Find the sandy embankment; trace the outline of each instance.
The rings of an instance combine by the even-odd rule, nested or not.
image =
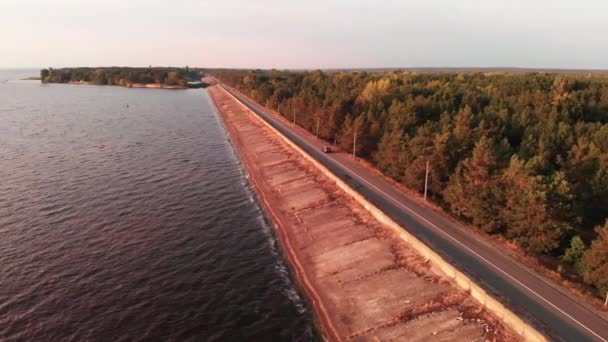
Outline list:
[[[316,316],[325,335],[331,340],[377,341],[394,339],[412,341],[451,341],[516,340],[515,335],[504,327],[465,292],[459,289],[387,227],[382,225],[300,155],[294,151],[222,89],[214,85],[209,91],[220,113],[233,143],[237,149],[260,201],[273,221],[284,252],[298,281],[315,310]]]

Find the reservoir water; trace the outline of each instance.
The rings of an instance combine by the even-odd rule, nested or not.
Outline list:
[[[167,90],[75,85],[42,85],[35,81],[15,81],[20,77],[35,76],[37,71],[0,71],[0,340],[47,341],[86,341],[311,341],[316,340],[310,313],[295,288],[280,255],[271,227],[266,221],[205,90]]]

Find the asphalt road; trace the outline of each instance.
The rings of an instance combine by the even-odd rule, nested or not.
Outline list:
[[[221,84],[225,88],[252,110],[364,196],[399,224],[417,237],[467,275],[521,317],[528,321],[551,340],[560,341],[608,341],[608,320],[594,309],[577,299],[565,289],[535,272],[519,262],[504,254],[493,245],[468,231],[463,225],[422,205],[407,195],[397,190],[387,182],[361,166],[345,153],[323,153],[321,149],[324,143],[300,127],[295,127],[287,121],[268,113],[265,108],[241,95],[228,86]]]

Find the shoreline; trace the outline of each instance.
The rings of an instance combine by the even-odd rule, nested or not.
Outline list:
[[[131,83],[133,84],[119,85],[121,84],[115,85],[103,85],[106,86],[116,86],[130,88],[140,88],[161,89],[179,89],[177,90],[190,89],[187,87],[177,86],[173,86],[161,84],[153,83],[148,84],[138,83]],[[86,85],[97,85],[92,82],[75,81],[71,81],[67,83],[69,84]]]
[[[226,132],[230,142],[236,151],[244,171],[247,175],[248,181],[257,200],[268,221],[273,228],[273,232],[278,235],[277,240],[279,243],[279,250],[282,256],[286,257],[286,264],[292,274],[295,278],[293,283],[297,286],[298,290],[304,294],[303,298],[312,310],[313,321],[317,330],[319,335],[326,341],[338,341],[340,339],[334,329],[328,327],[332,326],[327,314],[320,315],[319,312],[325,313],[326,311],[321,301],[320,297],[311,285],[301,264],[297,259],[293,251],[293,247],[288,238],[287,233],[283,227],[281,216],[274,210],[264,194],[264,190],[257,178],[252,174],[253,167],[251,162],[244,157],[243,143],[239,140],[239,136],[234,127],[228,123],[224,113],[219,107],[216,99],[212,92],[208,92],[217,112],[220,116],[222,124]]]
[[[153,83],[149,84],[137,83],[122,85],[118,84],[106,85],[99,85],[97,86],[110,86],[130,88],[136,88],[157,89],[162,89],[181,90],[192,89],[188,87],[166,85],[162,84]],[[93,83],[94,82],[77,81],[72,81],[68,82],[42,82],[45,84],[62,84],[81,85],[98,85]]]
[[[450,332],[458,339],[459,334],[473,334],[482,332],[484,338],[497,338],[501,340],[516,340],[515,333],[502,325],[497,318],[484,309],[465,292],[458,289],[456,285],[389,229],[375,219],[312,165],[264,126],[235,99],[221,88],[211,87],[209,92],[231,141],[240,157],[256,196],[269,216],[289,265],[315,313],[315,320],[322,327],[321,334],[329,340],[364,340],[388,338],[390,334],[414,334],[436,333],[427,329],[437,329],[439,323],[455,324]],[[258,144],[260,139],[277,140],[276,146],[266,147]],[[280,166],[295,161],[305,173],[296,167]],[[383,310],[379,312],[374,307],[383,304]]]
[[[282,258],[287,268],[294,287],[306,305],[308,311],[311,313],[314,330],[313,335],[317,335],[327,342],[326,332],[323,328],[323,323],[320,318],[316,313],[316,303],[309,298],[312,290],[309,286],[303,285],[301,281],[303,270],[297,268],[294,259],[295,257],[284,244],[287,237],[284,231],[277,223],[275,218],[276,214],[271,209],[268,203],[259,189],[259,186],[255,178],[251,175],[249,162],[241,157],[243,152],[241,144],[235,141],[237,135],[232,126],[227,123],[210,92],[209,97],[216,111],[220,116],[220,123],[225,131],[229,142],[237,154],[237,158],[246,177],[247,183],[253,194],[264,216],[264,219],[272,229],[272,233],[278,244],[277,250]]]

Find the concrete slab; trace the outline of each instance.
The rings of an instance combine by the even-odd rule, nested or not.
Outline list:
[[[379,273],[375,275],[345,284],[344,287],[352,312],[359,312],[352,319],[352,323],[349,328],[351,334],[358,334],[394,321],[407,310],[423,305],[433,298],[449,290],[450,289],[436,283],[428,283],[410,272],[400,269],[396,269]]]
[[[282,159],[278,160],[274,163],[261,166],[261,170],[264,177],[271,177],[279,174],[283,174],[292,171],[300,170],[297,163],[290,159]]]
[[[373,341],[408,341],[412,342],[433,341],[483,341],[484,332],[481,326],[462,320],[458,311],[454,309],[448,309],[444,311],[424,316],[404,323],[396,324],[372,330],[360,336],[353,338],[354,342]]]
[[[280,151],[275,151],[273,150],[271,151],[259,154],[257,160],[261,167],[263,167],[267,165],[271,165],[276,162],[288,159],[289,155],[285,153],[281,153]]]
[[[288,195],[296,195],[306,191],[315,188],[310,186],[316,183],[309,177],[299,179],[295,179],[292,181],[283,183],[275,187],[277,191],[283,194]]]
[[[297,170],[292,170],[285,172],[276,174],[267,178],[268,183],[272,186],[275,187],[282,184],[296,180],[304,178],[309,177],[305,171]]]
[[[338,247],[320,255],[313,257],[311,261],[318,277],[322,277],[330,275],[337,277],[338,282],[347,282],[379,271],[394,264],[394,257],[387,246],[385,241],[374,238]]]
[[[332,222],[327,220],[332,217],[332,221],[341,220],[347,220],[351,221],[351,215],[349,210],[343,206],[337,205],[331,205],[325,206],[308,210],[304,212],[300,212],[299,215],[306,224],[310,226],[317,226]]]
[[[298,211],[316,204],[323,202],[328,201],[328,197],[326,193],[321,190],[316,188],[312,188],[301,192],[289,195],[285,195],[283,199],[284,199],[285,206],[288,210],[290,209],[293,211]]]
[[[303,256],[305,256],[307,260],[317,257],[322,254],[326,253],[338,247],[344,246],[349,244],[362,241],[366,239],[375,238],[373,235],[365,231],[361,230],[356,233],[352,234],[336,233],[327,235],[327,237],[322,239],[315,238],[309,234],[311,241],[309,244],[302,247]]]

